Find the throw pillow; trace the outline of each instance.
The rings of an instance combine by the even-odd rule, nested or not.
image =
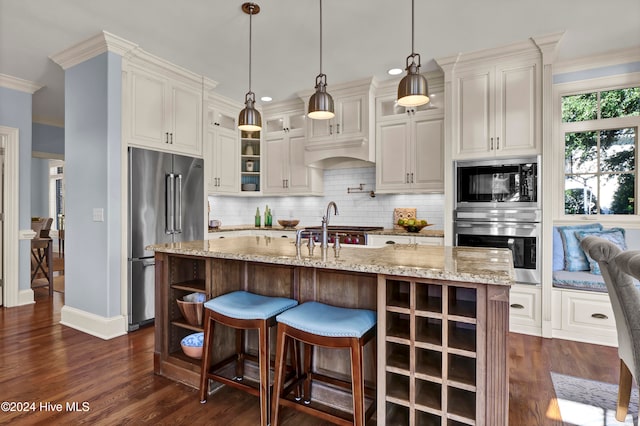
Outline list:
[[[604,229],[600,223],[595,223],[593,224],[585,225],[563,226],[558,227],[563,243],[565,264],[565,270],[570,271],[574,271],[589,270],[590,268],[588,260],[584,252],[581,248],[575,233],[578,231],[598,231]]]
[[[612,228],[607,230],[595,231],[576,231],[575,233],[578,240],[581,241],[587,236],[596,236],[607,240],[617,245],[622,250],[627,250],[627,247],[625,239],[625,230],[622,228]],[[587,255],[586,254],[592,274],[601,275],[599,264]]]
[[[562,239],[559,232],[557,227],[553,227],[553,271],[564,270],[564,251]]]

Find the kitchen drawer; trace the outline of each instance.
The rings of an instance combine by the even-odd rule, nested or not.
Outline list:
[[[394,235],[368,235],[368,240],[367,245],[376,246],[382,246],[386,244],[414,244],[414,236]]]
[[[510,294],[510,317],[511,331],[522,332],[529,334],[538,334],[541,327],[541,290],[540,286],[520,284],[516,284],[511,287]]]
[[[575,292],[563,291],[562,296],[562,328],[565,330],[583,331],[587,333],[613,331],[615,332],[615,321],[612,307],[607,294],[599,294],[588,292]]]
[[[444,243],[444,238],[442,237],[417,236],[416,236],[415,241],[417,244],[424,245],[442,246]]]

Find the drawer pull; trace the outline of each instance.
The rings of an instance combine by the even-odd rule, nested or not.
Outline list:
[[[524,309],[524,306],[522,304],[514,303],[515,304],[511,304],[510,307],[516,309]]]
[[[590,316],[596,319],[608,319],[608,316],[604,314],[599,313],[595,313]]]

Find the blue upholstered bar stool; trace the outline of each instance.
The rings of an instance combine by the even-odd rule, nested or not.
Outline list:
[[[373,402],[365,412],[365,387],[363,369],[363,347],[376,336],[376,313],[372,310],[343,308],[316,302],[307,302],[279,314],[276,318],[278,324],[277,333],[274,387],[272,401],[272,426],[278,426],[279,405],[285,405],[337,424],[363,426],[376,409],[375,392],[370,393]],[[314,345],[330,348],[350,348],[352,380],[348,382],[314,373],[311,369]],[[349,419],[338,415],[335,411],[323,410],[319,403],[315,407],[311,400],[311,388],[312,380],[322,380],[347,389],[351,389],[353,401],[353,418]],[[284,390],[286,363],[286,348],[291,339],[303,342],[305,350],[303,372],[294,383],[289,385]],[[303,400],[287,398],[288,394],[300,383],[304,383]]]
[[[270,400],[269,383],[270,358],[269,351],[269,328],[276,324],[275,316],[297,305],[297,301],[292,299],[279,297],[268,297],[244,291],[236,291],[213,298],[205,303],[204,334],[203,354],[201,367],[200,396],[201,403],[205,403],[207,399],[209,379],[232,386],[260,397],[261,413],[261,425],[266,426],[269,422],[269,404]],[[243,381],[245,353],[244,348],[244,332],[248,329],[257,329],[259,334],[259,388]],[[214,340],[214,327],[216,323],[222,324],[236,329],[236,354],[211,367],[211,352]],[[235,377],[231,378],[220,373],[221,368],[235,360]]]

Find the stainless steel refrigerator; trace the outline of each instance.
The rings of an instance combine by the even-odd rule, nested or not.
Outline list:
[[[146,324],[153,322],[154,316],[155,285],[154,280],[154,252],[144,249],[151,244],[204,239],[204,176],[202,159],[136,148],[129,148],[128,175],[129,192],[128,215],[129,244],[128,249],[128,311],[129,331],[133,331]]]

